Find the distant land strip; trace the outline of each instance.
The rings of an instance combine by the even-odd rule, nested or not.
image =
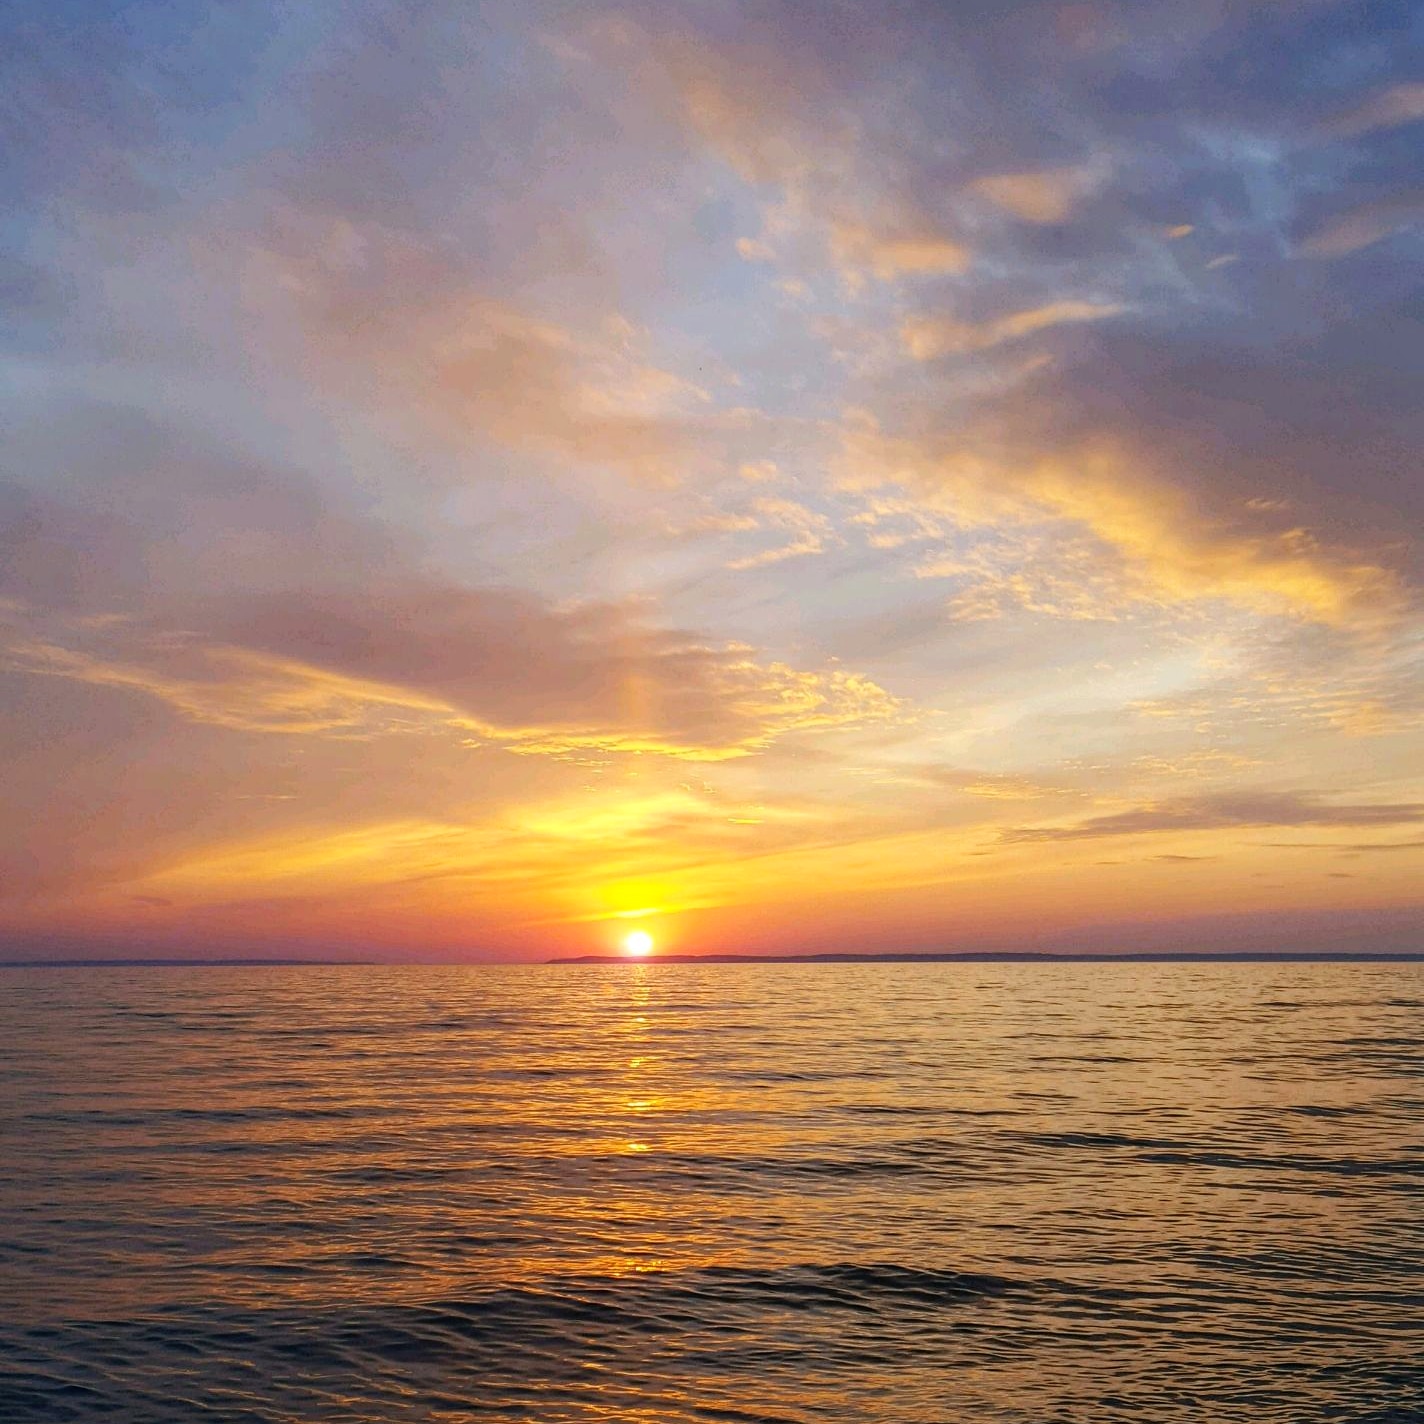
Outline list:
[[[383,961],[252,957],[246,958],[229,958],[133,957],[123,958],[0,959],[0,969],[56,968],[205,967],[350,967],[381,964]]]
[[[1416,951],[1348,953],[1313,952],[1214,952],[1072,953],[1033,952],[825,953],[802,955],[774,955],[719,953],[698,955],[663,954],[634,959],[625,955],[589,955],[549,959],[545,963],[560,965],[591,965],[672,963],[677,964],[802,963],[1164,963],[1232,962],[1253,963],[1424,962],[1424,950]]]
[[[130,958],[0,959],[0,969],[104,968],[255,968],[338,967],[390,968],[575,965],[875,963],[1305,963],[1424,963],[1424,950],[1415,951],[1325,952],[1202,952],[1072,953],[993,951],[902,953],[733,954],[667,954],[638,958],[618,954],[559,957],[539,961],[461,960],[358,960],[283,958]]]

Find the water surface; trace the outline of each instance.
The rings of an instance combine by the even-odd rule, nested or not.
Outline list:
[[[694,966],[16,970],[0,974],[0,1421],[105,1420],[134,1424],[401,1421],[844,1421],[896,1424],[1212,1421],[1395,1424],[1424,1420],[1424,964],[935,964]]]

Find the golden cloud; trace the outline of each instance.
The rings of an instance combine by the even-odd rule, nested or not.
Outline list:
[[[898,485],[961,525],[1032,524],[1055,518],[1081,526],[1123,560],[1125,579],[1115,582],[1113,595],[1178,600],[1223,599],[1263,613],[1286,614],[1337,625],[1370,621],[1397,611],[1402,597],[1396,577],[1379,565],[1331,553],[1298,529],[1270,536],[1249,536],[1197,517],[1183,492],[1149,475],[1126,448],[1104,438],[1064,455],[1031,457],[1011,463],[989,445],[980,452],[954,441],[887,436],[864,417],[845,423],[839,477],[843,488],[864,491]],[[1079,617],[1085,610],[1079,568],[1071,571]]]

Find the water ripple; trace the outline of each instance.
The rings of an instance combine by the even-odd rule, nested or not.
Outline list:
[[[610,968],[173,970],[9,973],[0,1002],[0,1420],[7,1424],[102,1420],[128,1424],[375,1424],[482,1420],[582,1424],[819,1424],[1180,1424],[1422,1424],[1424,1269],[1420,965],[1182,965],[615,966]]]

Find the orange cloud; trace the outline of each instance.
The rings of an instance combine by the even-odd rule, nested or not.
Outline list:
[[[918,276],[963,272],[972,261],[972,253],[965,245],[929,228],[918,231],[885,227],[873,227],[863,222],[836,218],[830,225],[830,248],[842,273],[855,282],[865,271],[885,282],[904,276]]]
[[[918,360],[932,360],[945,355],[983,350],[1060,325],[1105,320],[1126,310],[1121,304],[1071,300],[1062,300],[1034,308],[1022,310],[985,322],[969,324],[942,317],[911,317],[901,325],[901,338],[907,350]]]
[[[788,531],[793,535],[786,543],[732,560],[726,565],[733,570],[744,570],[762,567],[792,558],[820,553],[830,543],[839,541],[829,518],[795,501],[782,498],[763,497],[753,501],[752,507],[759,518],[757,527],[769,526]]]
[[[466,623],[441,630],[408,625],[386,628],[365,609],[365,626],[352,626],[363,610],[328,606],[323,615],[297,604],[277,604],[259,617],[232,625],[251,639],[294,650],[286,653],[183,633],[163,634],[123,621],[30,629],[24,611],[11,608],[3,654],[10,669],[110,687],[157,699],[190,720],[247,732],[357,736],[441,728],[521,754],[562,756],[577,751],[654,755],[708,762],[751,755],[781,736],[895,719],[904,713],[901,703],[871,680],[840,668],[818,673],[755,660],[744,646],[711,648],[624,622],[608,610],[559,613],[466,597]],[[545,665],[523,676],[511,653],[543,633]],[[317,649],[332,661],[327,666],[309,659]],[[492,684],[478,667],[498,671]],[[453,672],[441,661],[459,659]]]
[[[972,190],[1024,221],[1037,224],[1055,224],[1064,220],[1081,197],[1093,187],[1096,181],[1096,174],[1086,168],[1065,168],[987,176],[974,181],[970,186]]]

